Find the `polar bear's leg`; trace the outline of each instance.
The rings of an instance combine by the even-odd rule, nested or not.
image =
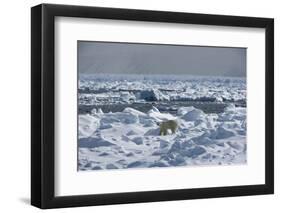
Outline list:
[[[167,135],[168,131],[168,129],[166,128],[164,128],[164,135]]]
[[[164,132],[163,130],[164,130],[162,125],[160,125],[160,136],[165,133]]]

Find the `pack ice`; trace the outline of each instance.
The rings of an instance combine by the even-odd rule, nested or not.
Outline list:
[[[155,107],[145,113],[129,107],[120,112],[108,113],[103,113],[102,110],[93,110],[92,113],[79,115],[78,163],[78,170],[99,170],[112,169],[135,168],[161,167],[182,166],[211,165],[224,165],[241,164],[246,163],[246,107],[238,107],[233,104],[229,104],[222,113],[205,113],[201,110],[194,107],[180,107],[175,114],[165,113],[161,112]],[[160,135],[159,123],[169,120],[176,120],[178,127],[174,135],[169,130],[167,135]]]

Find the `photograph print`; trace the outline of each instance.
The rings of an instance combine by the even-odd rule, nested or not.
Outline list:
[[[246,58],[247,48],[161,44],[129,43],[92,41],[77,41],[77,47],[78,67],[78,134],[78,158],[77,165],[78,171],[87,171],[140,168],[144,169],[166,167],[226,166],[247,164],[247,112]]]

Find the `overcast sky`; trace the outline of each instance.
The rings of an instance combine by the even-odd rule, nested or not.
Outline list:
[[[90,42],[82,41],[78,41],[78,72],[92,74],[96,73],[131,74],[181,74],[200,75],[223,76],[246,77],[246,48],[228,48],[211,47],[189,46],[139,44],[129,43]]]

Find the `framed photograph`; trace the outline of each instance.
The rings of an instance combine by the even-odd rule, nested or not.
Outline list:
[[[31,78],[32,99],[31,182],[31,204],[40,208],[51,208],[162,201],[267,194],[272,194],[274,189],[274,21],[270,18],[245,17],[187,13],[44,4],[31,8]]]

